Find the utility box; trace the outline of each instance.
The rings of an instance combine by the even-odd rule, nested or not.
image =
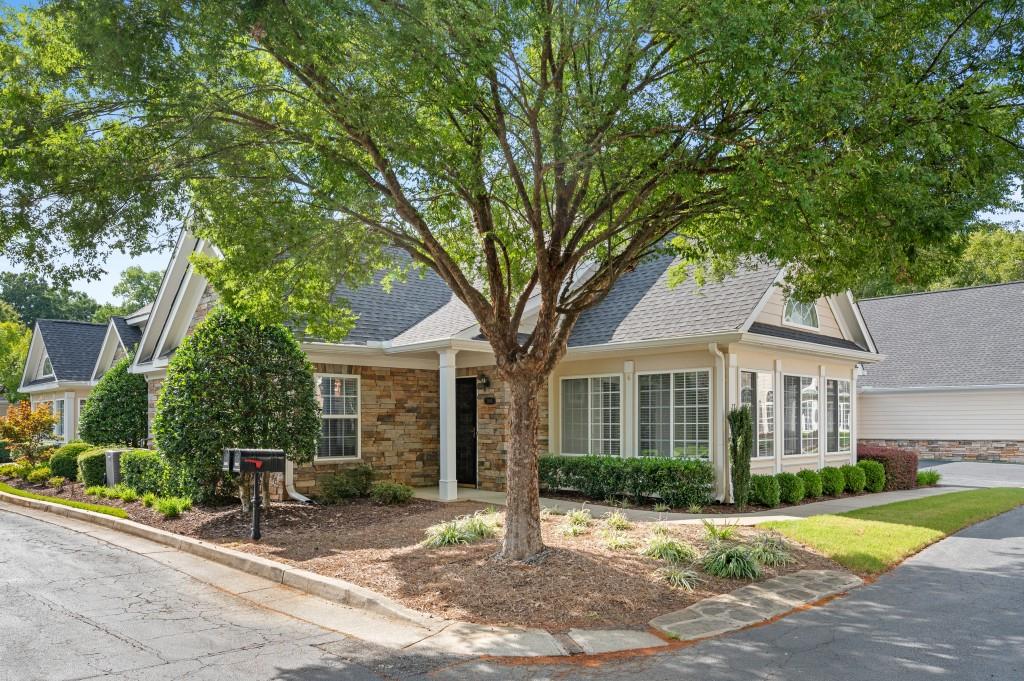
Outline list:
[[[113,486],[119,484],[121,480],[120,461],[121,450],[108,450],[105,454],[105,473],[107,486]]]

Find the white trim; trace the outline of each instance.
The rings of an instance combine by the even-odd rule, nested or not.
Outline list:
[[[885,359],[886,355],[867,351],[847,349],[814,342],[800,341],[753,333],[744,333],[739,340],[741,343],[778,349],[786,349],[799,353],[866,363],[876,363]],[[827,335],[822,338],[832,338]]]
[[[787,297],[783,303],[781,322],[783,326],[801,329],[821,333],[820,326],[821,322],[816,308],[817,300],[810,303],[813,314],[817,325],[813,326],[798,323],[787,320],[787,309],[790,303],[803,304],[809,304],[792,298]]]
[[[633,414],[636,424],[634,442],[636,456],[641,456],[640,442],[639,399],[639,377],[647,375],[668,375],[672,376],[676,374],[704,372],[708,375],[708,431],[709,435],[707,461],[714,463],[714,448],[717,441],[714,424],[716,411],[715,400],[719,391],[714,389],[716,370],[712,367],[696,367],[638,371],[634,372],[635,380],[634,410]],[[670,378],[670,446],[672,450],[669,457],[674,457],[675,443],[675,393],[674,378]]]
[[[742,340],[746,335],[736,331],[705,334],[676,336],[662,339],[602,343],[593,345],[569,347],[563,361],[575,358],[580,355],[603,354],[620,354],[624,351],[637,350],[654,350],[668,348],[677,349],[681,345],[694,345],[693,351],[706,351],[707,344],[713,342],[726,344]]]
[[[936,386],[920,386],[885,388],[874,388],[870,386],[858,387],[858,393],[863,394],[911,393],[944,392],[967,392],[993,390],[999,391],[1004,390],[1024,390],[1024,384],[995,384],[993,385]]]
[[[113,365],[113,358],[116,354],[116,351],[119,346],[127,355],[128,349],[119,334],[113,321],[109,321],[107,330],[91,376],[91,381],[96,382],[99,378],[98,374],[101,366],[104,366],[103,370],[104,374]],[[112,333],[118,344],[112,348],[108,345]]]
[[[819,376],[815,374],[795,373],[789,373],[783,372],[780,384],[780,391],[782,398],[780,413],[782,414],[783,428],[782,438],[783,442],[783,448],[779,456],[786,461],[800,457],[819,457],[823,445],[821,438],[821,428],[822,414],[820,410],[820,406],[822,387],[819,380]],[[801,451],[797,454],[786,454],[785,449],[785,377],[791,377],[808,378],[818,382],[818,408],[819,406],[817,435],[818,445],[818,452],[807,453],[803,451],[802,422],[802,399],[800,399],[800,417],[801,421],[800,436],[800,443]],[[803,389],[801,386],[801,393]]]
[[[136,354],[130,371],[134,373],[143,373],[147,367],[160,366],[156,361],[159,356],[159,342],[170,317],[170,308],[175,306],[177,295],[186,274],[191,267],[188,257],[199,248],[200,242],[186,228],[182,228],[168,264],[164,272],[156,299],[152,303],[147,321],[138,345]]]
[[[783,267],[779,271],[773,281],[762,295],[746,320],[739,330],[744,333],[748,332],[750,328],[760,315],[776,291],[782,291],[779,285],[784,278],[787,268]]]
[[[456,420],[457,366],[456,362],[457,350],[448,349],[439,351],[437,365],[439,384],[439,477],[438,485],[440,501],[455,501],[458,497],[456,438]]]
[[[341,456],[321,457],[315,454],[313,463],[330,463],[356,461],[361,460],[362,456],[361,445],[361,421],[362,401],[360,376],[356,374],[326,373],[315,373],[314,377],[318,399],[320,399],[322,409],[322,396],[320,392],[320,379],[326,378],[355,379],[356,383],[357,411],[354,417],[356,422],[356,456]],[[337,420],[352,419],[353,416],[340,414],[336,415],[329,415],[321,414],[321,422],[325,419]]]
[[[614,377],[619,378],[620,397],[619,412],[619,458],[623,458],[625,449],[624,444],[624,426],[623,422],[624,414],[624,398],[623,393],[625,380],[622,373],[604,373],[600,374],[571,375],[559,376],[559,412],[558,417],[559,429],[559,454],[571,456],[585,456],[594,452],[564,452],[564,445],[564,401],[562,383],[567,380],[574,380],[587,379],[587,390],[588,404],[587,408],[588,448],[592,442],[591,425],[590,379]],[[610,454],[606,456],[617,456]]]
[[[740,366],[737,371],[736,406],[742,405],[742,373],[763,374],[770,375],[772,380],[773,412],[773,422],[777,420],[776,416],[779,410],[779,404],[778,400],[779,392],[776,382],[775,371],[771,369],[753,369]],[[752,462],[773,460],[778,454],[775,446],[777,426],[774,422],[772,436],[773,450],[771,456],[759,456],[758,416],[756,413],[752,413],[752,428],[754,439],[754,449],[755,453],[751,458]]]
[[[873,337],[865,321],[859,308],[859,304],[854,298],[852,292],[847,291],[846,294],[857,322],[871,352],[877,352],[877,347],[874,342]]]
[[[853,404],[855,399],[854,384],[851,377],[828,376],[822,366],[822,384],[825,389],[821,390],[824,408],[822,412],[825,416],[820,422],[823,435],[822,439],[825,443],[822,456],[847,455],[851,454],[853,450]],[[828,381],[844,382],[848,384],[850,400],[850,449],[841,449],[834,451],[829,451],[828,436],[828,430],[827,385]],[[838,415],[839,394],[837,385],[837,440],[841,439],[841,430],[839,430]]]

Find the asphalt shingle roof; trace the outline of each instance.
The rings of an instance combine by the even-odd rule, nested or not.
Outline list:
[[[862,300],[859,304],[862,315],[880,353],[887,355],[881,363],[868,366],[859,382],[862,387],[880,388],[1024,384],[1024,281],[1008,284],[976,287]]]
[[[762,296],[773,283],[779,272],[779,267],[743,268],[720,282],[710,281],[700,288],[691,276],[674,288],[668,285],[669,270],[676,261],[671,255],[664,255],[645,262],[619,280],[605,299],[582,314],[569,341],[569,347],[680,337],[708,333],[735,331],[743,325]]]
[[[130,352],[137,346],[141,339],[142,331],[138,328],[127,323],[125,317],[116,316],[109,318],[113,323],[119,336],[127,351]]]
[[[791,340],[814,343],[839,348],[864,351],[865,349],[856,343],[847,339],[829,336],[822,334],[757,322],[753,322],[748,331],[752,333]]]
[[[73,321],[40,319],[37,324],[57,381],[90,381],[108,325]]]

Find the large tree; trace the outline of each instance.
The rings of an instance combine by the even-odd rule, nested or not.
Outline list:
[[[59,240],[77,246],[84,267],[109,243],[136,244],[167,222],[190,216],[192,229],[219,245],[223,258],[198,263],[228,304],[267,321],[295,320],[310,333],[337,340],[351,328],[352,314],[328,296],[339,280],[357,286],[383,267],[404,276],[391,248],[405,250],[417,267],[434,269],[474,314],[511,391],[507,521],[501,556],[525,560],[541,552],[536,464],[537,393],[563,354],[575,321],[627,271],[660,250],[680,255],[677,276],[725,273],[746,260],[790,263],[787,284],[804,298],[841,290],[905,268],[923,248],[941,248],[982,210],[1000,204],[1022,163],[1022,2],[806,0],[772,3],[731,0],[506,1],[498,0],[283,0],[183,3],[166,0],[56,0],[3,28],[0,124],[14,144],[0,161],[4,182],[0,237],[26,260],[45,261],[45,245]]]
[[[16,310],[25,324],[31,328],[37,319],[66,319],[82,321],[89,321],[100,305],[86,293],[72,290],[66,286],[51,284],[38,274],[30,272],[1,272],[0,277],[0,298]]]
[[[134,264],[122,271],[118,282],[113,288],[111,293],[122,302],[102,304],[93,314],[92,321],[97,322],[105,322],[112,316],[125,316],[156,300],[163,273],[159,271],[147,271]]]

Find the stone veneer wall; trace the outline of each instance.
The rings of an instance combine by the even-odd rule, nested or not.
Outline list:
[[[157,402],[164,379],[161,377],[147,377],[148,402],[147,419],[148,425],[147,446],[154,447],[153,432],[153,424],[155,416]]]
[[[1024,463],[1024,441],[1018,440],[920,440],[898,439],[858,439],[860,444],[895,447],[915,451],[921,458],[956,461],[993,461],[1015,463]]]
[[[295,468],[295,487],[301,493],[315,495],[322,479],[347,467],[363,463],[372,466],[378,479],[391,480],[415,486],[437,485],[439,477],[439,374],[436,370],[315,364],[315,372],[358,375],[360,379],[360,419],[361,459],[348,462],[324,462]]]
[[[198,324],[205,318],[210,311],[218,303],[218,297],[216,293],[209,284],[208,284],[197,306],[197,308],[189,325],[186,336],[190,335]]]

